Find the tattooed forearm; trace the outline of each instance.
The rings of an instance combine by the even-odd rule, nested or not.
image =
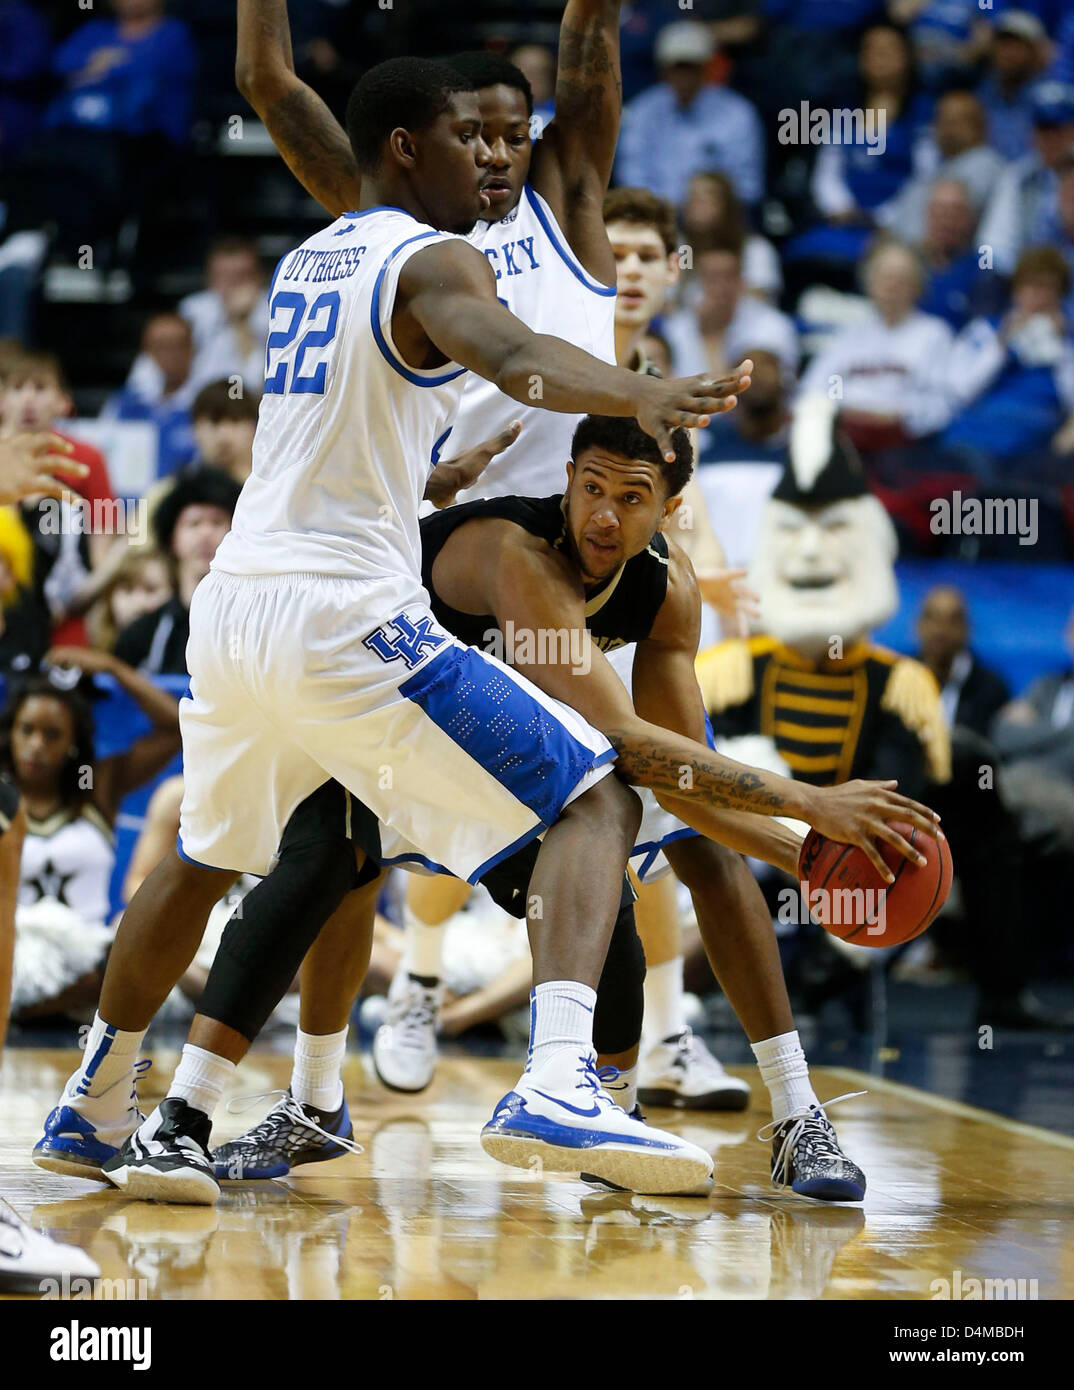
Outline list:
[[[616,1],[590,8],[594,13],[588,24],[579,16],[573,24],[570,8],[561,28],[555,99],[555,113],[558,121],[585,122],[613,119],[617,122],[622,102],[622,88],[619,58],[618,29],[620,4]]]
[[[291,171],[311,196],[335,216],[357,207],[360,193],[360,174],[347,135],[319,96],[304,85],[290,92],[259,113],[275,144]]]
[[[630,784],[650,787],[657,793],[671,793],[681,797],[692,792],[703,794],[712,804],[729,809],[755,812],[766,815],[797,814],[793,794],[794,784],[770,774],[745,767],[708,750],[703,754],[694,752],[695,745],[665,743],[633,731],[606,730],[606,735],[617,753],[616,771]],[[777,789],[786,785],[790,794],[783,794]]]

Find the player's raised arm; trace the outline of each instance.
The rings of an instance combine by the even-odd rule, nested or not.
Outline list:
[[[413,256],[401,272],[393,319],[393,332],[397,344],[411,365],[421,365],[423,344],[429,341],[446,357],[478,373],[516,401],[560,412],[634,417],[670,457],[674,456],[670,433],[678,426],[705,426],[713,415],[733,408],[739,391],[749,388],[748,361],[734,374],[716,381],[706,376],[667,381],[611,366],[557,337],[534,334],[496,299],[494,275],[485,256],[461,241],[440,242]]]
[[[622,89],[619,36],[621,0],[568,0],[560,30],[553,120],[543,133],[534,153],[534,177],[539,180],[546,175],[541,163],[554,162],[561,174],[567,194],[589,191],[602,200],[610,179],[618,137],[622,103]]]
[[[361,179],[348,137],[323,100],[295,74],[286,0],[237,0],[236,85],[256,111],[289,169],[310,194],[334,216],[358,207]]]

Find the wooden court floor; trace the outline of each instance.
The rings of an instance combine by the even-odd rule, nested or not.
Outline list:
[[[753,1107],[742,1115],[702,1116],[655,1110],[651,1117],[715,1152],[717,1187],[709,1199],[642,1198],[598,1193],[562,1175],[544,1179],[500,1166],[481,1152],[477,1134],[500,1096],[518,1076],[514,1062],[451,1058],[422,1097],[389,1094],[350,1056],[345,1077],[357,1137],[366,1150],[276,1182],[227,1184],[215,1209],[138,1203],[96,1183],[61,1178],[33,1167],[28,1157],[44,1116],[73,1064],[73,1052],[8,1049],[0,1069],[0,1192],[35,1226],[90,1249],[107,1280],[133,1280],[129,1296],[171,1299],[484,1299],[489,1298],[930,1299],[971,1279],[1034,1280],[1040,1300],[1074,1297],[1074,1141],[852,1071],[816,1069],[814,1079],[821,1098],[867,1087],[870,1094],[832,1109],[844,1146],[866,1171],[870,1189],[862,1207],[816,1204],[769,1187],[766,1148],[753,1137],[768,1117],[755,1072]],[[287,1085],[289,1060],[255,1052],[239,1070],[235,1096]],[[160,1094],[176,1055],[160,1053],[141,1091],[146,1111]],[[267,1102],[237,1116],[221,1110],[215,1136],[229,1138],[267,1110]]]

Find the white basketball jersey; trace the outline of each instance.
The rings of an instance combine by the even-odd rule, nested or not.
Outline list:
[[[401,603],[422,595],[418,514],[435,446],[455,417],[466,371],[453,362],[434,370],[412,369],[400,356],[392,340],[391,321],[399,273],[412,255],[451,236],[428,227],[400,209],[378,208],[345,214],[281,260],[271,286],[265,386],[254,443],[252,473],[244,485],[229,532],[217,551],[211,568],[240,576],[307,572],[376,580],[398,579]]]
[[[29,906],[43,900],[55,900],[73,909],[88,921],[106,923],[109,915],[109,887],[115,859],[111,830],[95,806],[85,806],[74,812],[63,810],[42,821],[29,820],[22,853],[17,901],[20,906]]]
[[[614,318],[616,290],[593,279],[578,262],[547,203],[526,183],[518,206],[499,222],[479,222],[468,239],[484,253],[497,276],[497,295],[532,332],[557,336],[610,364],[615,363]],[[581,416],[540,409],[540,401],[525,406],[502,394],[493,384],[471,373],[465,379],[462,400],[454,427],[439,448],[438,459],[445,461],[491,438],[516,419],[522,419],[522,434],[512,446],[494,458],[473,488],[460,492],[457,501],[512,494],[548,496],[566,487],[566,470],[572,436]]]

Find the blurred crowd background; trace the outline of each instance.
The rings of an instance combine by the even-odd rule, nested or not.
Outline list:
[[[1048,771],[1049,795],[1019,831],[1059,874],[1041,907],[1050,925],[1037,965],[1060,977],[1074,970],[1074,939],[1060,901],[1074,871],[1074,407],[1074,7],[1064,0],[780,0],[640,0],[622,5],[624,116],[614,181],[666,200],[664,244],[681,265],[643,345],[662,371],[687,375],[755,358],[755,384],[734,412],[701,433],[699,464],[726,502],[711,518],[731,563],[748,563],[756,511],[783,470],[792,402],[802,389],[835,396],[840,419],[899,535],[901,609],[879,637],[926,662],[942,690],[944,717],[998,741],[998,758]],[[89,503],[148,498],[149,526],[113,536],[52,527],[41,504],[0,509],[0,684],[0,770],[21,781],[37,823],[78,796],[41,753],[32,775],[14,765],[12,743],[30,693],[50,695],[58,761],[116,759],[171,729],[131,672],[176,695],[184,688],[187,611],[248,474],[262,377],[269,274],[279,257],[326,219],[290,175],[234,83],[235,8],[218,0],[101,0],[92,12],[59,0],[0,0],[0,432],[58,424],[89,471],[78,487]],[[509,54],[531,80],[538,120],[551,116],[562,0],[392,0],[289,0],[297,70],[339,114],[358,74],[384,57],[486,47]],[[46,854],[24,904],[52,895],[97,920],[114,914],[148,799],[175,750],[161,744],[125,777],[113,857],[98,867],[92,908],[50,877]],[[936,523],[935,501],[955,499],[1020,503],[1033,530]],[[870,112],[842,144],[809,141],[813,113]],[[37,705],[27,737],[45,747],[50,722]],[[950,963],[927,954],[917,972],[941,977]],[[83,696],[96,702],[96,745]]]

